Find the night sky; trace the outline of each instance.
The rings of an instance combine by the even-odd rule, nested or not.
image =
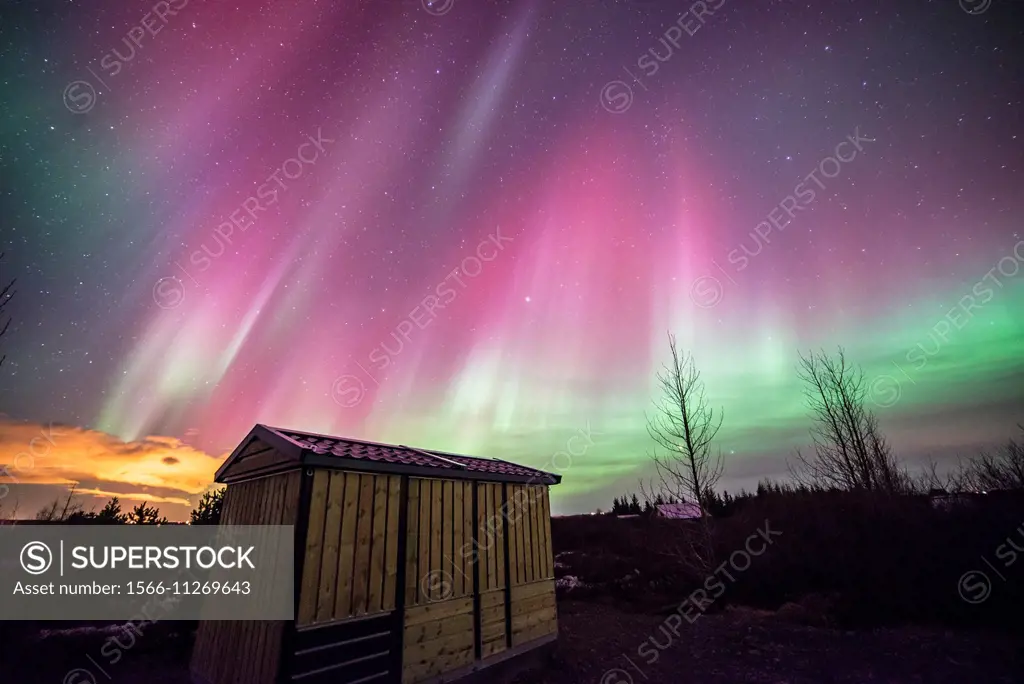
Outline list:
[[[18,280],[0,375],[0,454],[3,514],[29,515],[73,482],[87,495],[152,501],[177,518],[208,484],[215,467],[256,423],[513,460],[551,470],[553,454],[564,482],[552,492],[555,513],[591,511],[651,474],[646,421],[670,330],[698,361],[712,405],[725,410],[720,441],[730,491],[787,473],[786,457],[809,442],[809,424],[795,370],[798,350],[841,345],[865,368],[882,426],[908,465],[932,456],[942,463],[1010,438],[1024,408],[1024,2],[976,0],[817,2],[713,0],[693,4],[651,0],[437,0],[221,2],[69,2],[4,2],[0,30],[0,281]]]

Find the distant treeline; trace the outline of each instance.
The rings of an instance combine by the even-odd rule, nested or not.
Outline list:
[[[75,489],[73,486],[64,499],[56,499],[35,513],[34,522],[62,524],[121,524],[160,525],[173,524],[166,517],[161,515],[159,508],[151,506],[146,502],[141,503],[127,511],[123,510],[119,497],[113,497],[99,510],[86,511],[81,501],[76,498]],[[214,525],[219,524],[225,488],[205,492],[196,508],[192,510],[188,524],[199,525]]]
[[[923,496],[984,494],[999,492],[1024,492],[1024,439],[1011,438],[1003,447],[993,452],[985,452],[959,461],[956,468],[944,476],[938,475],[936,464],[930,462],[917,478],[907,477],[908,486],[895,494],[907,496]],[[753,501],[767,497],[796,497],[828,493],[840,493],[851,489],[788,481],[781,481],[765,478],[759,482],[755,491],[751,492],[742,489],[735,496],[726,491],[706,490],[704,509],[710,516],[718,518],[729,517]],[[682,502],[659,494],[652,498],[641,493],[626,493],[614,499],[609,513],[613,515],[652,514],[658,504]]]

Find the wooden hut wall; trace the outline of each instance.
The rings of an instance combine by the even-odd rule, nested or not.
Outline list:
[[[405,617],[403,682],[415,682],[470,665],[476,660],[485,660],[515,645],[557,632],[547,487],[481,482],[411,479],[408,506],[408,543],[406,555]]]
[[[554,567],[551,540],[549,492],[547,486],[508,484],[509,569],[511,590],[511,626],[513,647],[557,632],[557,619],[554,580]]]
[[[297,622],[299,628],[350,618],[391,612],[395,609],[399,540],[400,476],[319,469],[313,472]]]
[[[507,649],[506,607],[508,586],[505,555],[506,541],[504,532],[508,510],[505,506],[505,485],[494,483],[481,483],[477,485],[478,509],[477,531],[478,547],[478,567],[480,603],[480,657],[485,658]]]
[[[471,481],[410,478],[407,527],[405,610],[403,645],[403,682],[412,682],[470,665],[476,658],[474,617],[475,555],[474,488],[479,485]]]
[[[217,684],[267,684],[299,674],[312,681],[345,681],[366,669],[366,676],[382,676],[401,661],[402,682],[415,682],[458,670],[522,644],[557,632],[548,488],[544,486],[407,477],[404,493],[402,476],[317,469],[309,473],[294,471],[228,485],[221,524],[297,524],[302,478],[307,479],[308,513],[294,632],[280,622],[201,622],[191,665],[199,680]],[[402,657],[394,650],[393,627],[402,631]],[[320,642],[332,644],[330,663]],[[403,546],[399,537],[405,524],[404,560],[399,558]]]
[[[219,684],[272,684],[276,679],[282,639],[286,623],[281,621],[199,621],[190,667],[196,680]],[[294,525],[297,521],[301,472],[292,471],[229,485],[225,492],[221,517],[221,525]],[[270,586],[274,578],[263,585]]]

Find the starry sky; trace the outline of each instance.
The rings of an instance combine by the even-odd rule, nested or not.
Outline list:
[[[912,467],[931,456],[942,464],[1009,438],[1024,417],[1024,52],[1024,3],[986,0],[881,1],[443,0],[68,2],[5,2],[0,20],[0,281],[18,278],[0,372],[0,514],[28,515],[75,482],[88,507],[111,495],[157,503],[174,518],[185,514],[222,460],[255,423],[509,459],[563,474],[552,500],[556,514],[592,510],[651,474],[646,420],[671,331],[702,369],[710,402],[722,408],[726,490],[752,486],[763,476],[786,476],[786,457],[809,442],[807,413],[795,372],[798,351],[840,345],[866,370],[873,406],[900,456]]]

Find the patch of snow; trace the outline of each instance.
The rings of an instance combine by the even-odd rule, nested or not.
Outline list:
[[[568,590],[568,591],[585,586],[586,585],[576,577],[571,575],[567,575],[558,579],[555,582],[557,588]]]
[[[57,629],[45,629],[39,630],[37,637],[40,640],[51,638],[91,636],[96,635],[119,635],[125,630],[126,626],[123,622],[116,624],[100,626],[83,626],[71,628]]]

